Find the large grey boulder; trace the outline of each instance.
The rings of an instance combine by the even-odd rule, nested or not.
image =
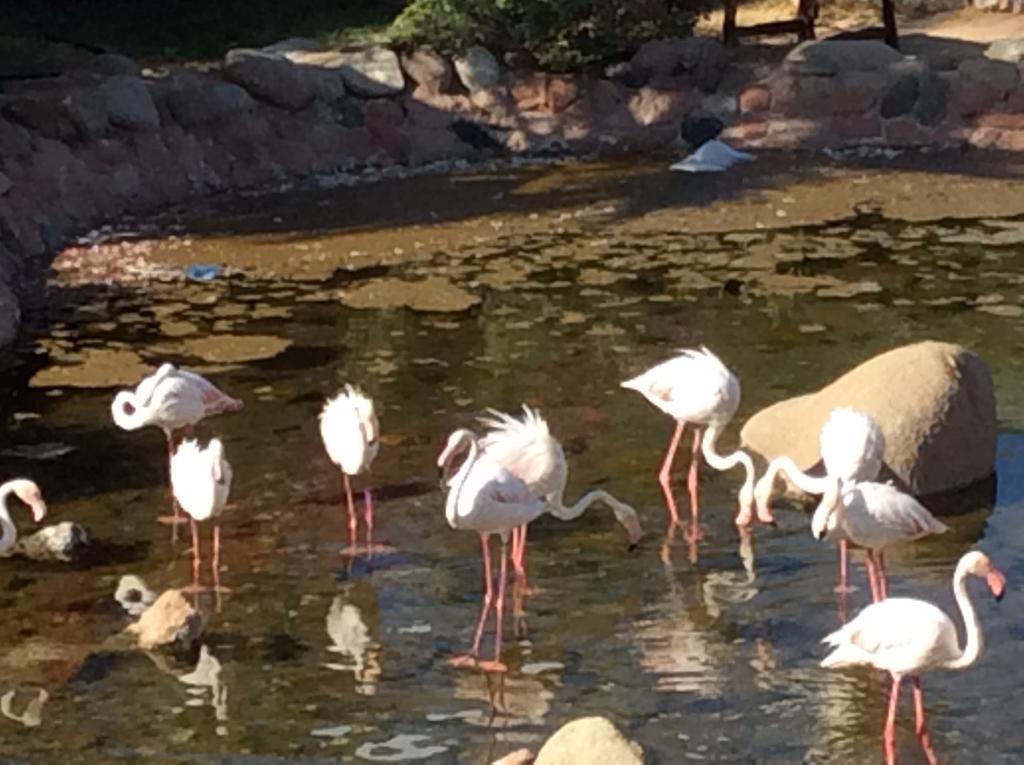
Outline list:
[[[87,529],[76,523],[66,521],[42,529],[35,533],[18,539],[14,547],[13,552],[34,560],[50,562],[73,562],[81,559],[92,549],[92,539]]]
[[[396,95],[404,90],[405,82],[398,56],[395,52],[383,46],[376,45],[355,51],[341,51],[335,55],[336,61],[332,66],[339,68],[346,87],[354,94],[366,97],[378,97]]]
[[[969,87],[975,86],[992,88],[1004,93],[1015,88],[1019,80],[1018,68],[1015,64],[989,58],[975,58],[964,60],[958,67],[957,72]]]
[[[887,69],[896,62],[905,59],[900,53],[879,40],[809,40],[798,45],[789,52],[784,60],[783,69],[791,73],[806,76],[833,76],[846,72],[873,72]]]
[[[767,407],[750,418],[741,431],[742,446],[768,460],[785,454],[805,471],[819,463],[819,430],[835,407],[853,407],[875,418],[886,440],[885,463],[903,488],[917,495],[939,494],[989,478],[994,471],[997,433],[995,396],[991,374],[981,357],[958,345],[928,341],[893,349],[863,363],[815,393],[792,398]]]
[[[455,58],[454,63],[455,70],[460,80],[467,90],[472,93],[496,86],[500,79],[501,73],[500,64],[491,52],[481,46],[470,46],[463,55]]]
[[[589,717],[575,720],[564,725],[546,742],[536,757],[535,765],[643,765],[644,755],[640,745],[625,738],[610,721],[602,717]]]
[[[643,84],[662,78],[685,74],[690,75],[698,88],[707,93],[713,92],[723,77],[728,63],[728,55],[723,45],[716,38],[695,36],[687,38],[670,38],[649,41],[640,46],[629,63],[631,78],[635,84]]]
[[[128,75],[117,75],[105,79],[96,91],[97,97],[104,109],[111,124],[118,127],[138,131],[157,131],[160,126],[160,117],[149,91],[140,78]]]
[[[184,127],[191,127],[218,122],[229,117],[252,108],[254,101],[245,89],[235,84],[214,78],[198,78],[188,79],[172,90],[167,97],[168,108],[176,121]]]
[[[287,110],[299,110],[309,105],[315,97],[314,85],[302,68],[297,66],[281,53],[250,49],[233,49],[226,54],[223,64],[223,70],[226,78],[243,88],[256,98]]]

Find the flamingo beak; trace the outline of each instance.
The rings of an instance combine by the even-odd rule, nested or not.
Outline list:
[[[1001,572],[993,567],[986,575],[986,581],[991,591],[997,602],[1002,600],[1005,592],[1006,582],[1005,576]]]
[[[45,502],[41,499],[29,503],[30,510],[31,510],[34,522],[39,523],[44,519],[47,513],[47,507]]]
[[[771,526],[776,529],[779,527],[773,515],[768,501],[757,501],[756,505],[758,518],[761,522]]]
[[[640,526],[638,519],[634,516],[629,516],[624,523],[629,541],[629,545],[628,549],[632,551],[636,549],[640,540],[643,536],[643,532]]]

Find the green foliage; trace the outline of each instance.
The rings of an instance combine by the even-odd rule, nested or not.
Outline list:
[[[618,0],[413,0],[393,22],[389,33],[395,40],[415,44],[428,44],[445,53],[459,53],[474,44],[483,44],[496,53],[525,50],[532,54],[543,68],[554,71],[578,71],[595,64],[621,59],[644,41],[654,38],[689,34],[697,14],[711,5],[710,0],[641,0],[637,3]]]

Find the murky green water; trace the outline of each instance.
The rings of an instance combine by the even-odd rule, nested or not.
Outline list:
[[[690,236],[679,230],[623,233],[614,219],[583,217],[515,232],[500,228],[365,270],[347,266],[325,282],[241,275],[201,285],[144,280],[119,289],[58,280],[54,302],[34,316],[46,333],[23,346],[6,401],[8,427],[2,475],[31,474],[45,487],[54,520],[75,519],[111,545],[117,562],[75,569],[11,559],[0,563],[4,690],[16,687],[15,714],[40,686],[50,692],[38,728],[0,718],[0,759],[40,762],[179,762],[306,763],[389,760],[388,741],[426,762],[485,763],[519,746],[534,747],[568,718],[604,713],[647,748],[655,762],[877,762],[887,681],[875,672],[826,673],[818,640],[838,623],[833,598],[834,550],[811,539],[804,514],[782,511],[779,530],[757,529],[751,550],[741,550],[731,520],[737,475],[705,475],[705,534],[694,565],[682,540],[672,542],[670,567],[658,558],[666,516],[654,475],[671,427],[669,420],[616,383],[679,347],[707,343],[742,377],[745,398],[729,441],[745,417],[768,402],[818,386],[873,353],[924,337],[962,342],[984,355],[996,379],[1002,427],[997,504],[949,518],[954,533],[890,553],[891,589],[953,607],[948,578],[959,555],[976,543],[991,554],[1011,580],[1002,605],[979,599],[989,651],[968,673],[928,676],[925,686],[936,750],[945,762],[1016,762],[1024,744],[1014,700],[1024,664],[1022,501],[1024,293],[1024,221],[901,225],[866,219],[814,229]],[[175,356],[247,403],[243,414],[212,417],[199,431],[222,436],[235,469],[233,500],[224,521],[224,610],[210,615],[203,643],[222,666],[215,687],[185,684],[191,662],[94,648],[128,621],[110,596],[122,573],[140,574],[154,589],[188,584],[188,560],[153,520],[164,508],[162,438],[158,431],[119,432],[108,419],[112,390],[26,384],[41,368],[75,363],[112,347],[151,365]],[[447,528],[433,461],[446,434],[490,406],[512,410],[523,401],[540,408],[566,446],[571,466],[569,495],[599,485],[637,506],[649,534],[638,551],[627,553],[620,529],[599,509],[571,526],[546,518],[531,527],[530,567],[537,593],[527,600],[526,638],[510,643],[502,680],[448,667],[445,658],[468,645],[480,598],[477,537]],[[323,399],[347,379],[360,382],[377,400],[385,444],[374,466],[378,535],[396,548],[367,565],[346,561],[337,475],[321,449],[316,420]],[[482,300],[459,314],[348,308],[335,295],[371,278],[419,278],[444,274]],[[177,240],[175,252],[209,262],[219,247],[279,254],[289,242],[343,260],[315,231],[305,236]],[[901,709],[899,748],[905,762],[918,761],[909,702]],[[75,448],[55,460],[25,459],[10,451],[53,442]],[[220,233],[275,211],[271,203],[215,223]],[[205,339],[226,334],[263,337],[250,345]],[[492,715],[492,699],[502,696],[507,713]]]

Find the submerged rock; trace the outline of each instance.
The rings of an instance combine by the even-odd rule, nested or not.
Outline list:
[[[353,308],[370,309],[405,307],[414,310],[432,312],[459,312],[467,310],[481,302],[479,297],[465,290],[443,277],[431,277],[421,281],[408,281],[396,278],[385,278],[362,283],[341,292],[340,297],[345,304]]]
[[[30,380],[29,387],[71,387],[94,388],[134,385],[139,379],[149,374],[152,368],[135,353],[127,350],[90,348],[68,355],[64,360],[70,363],[47,367],[37,372]]]
[[[819,430],[833,408],[843,406],[853,407],[875,418],[886,439],[885,463],[904,488],[918,495],[938,494],[986,479],[994,472],[997,434],[995,393],[990,372],[981,357],[958,345],[928,341],[897,348],[868,360],[815,393],[791,398],[768,407],[750,418],[741,431],[742,446],[768,460],[786,454],[805,470],[819,463]]]
[[[20,538],[15,544],[12,552],[34,560],[47,561],[72,562],[79,560],[87,554],[92,546],[92,539],[87,529],[76,523],[66,521],[43,529],[33,534]]]
[[[275,357],[292,345],[291,341],[285,338],[266,335],[215,334],[198,338],[185,340],[180,343],[182,353],[198,357],[208,362],[221,363],[234,363],[261,360]]]
[[[134,637],[139,648],[146,650],[164,647],[187,649],[198,639],[203,630],[202,616],[188,601],[180,589],[171,589],[162,593],[134,624],[128,626],[124,632]]]
[[[589,717],[575,720],[564,725],[545,743],[535,759],[535,765],[642,765],[644,758],[642,746],[625,738],[610,721],[603,717]]]

